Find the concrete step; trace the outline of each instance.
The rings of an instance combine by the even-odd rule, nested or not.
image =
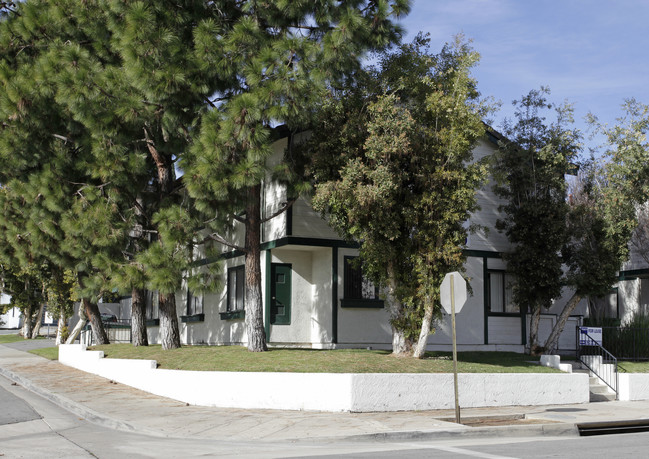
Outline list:
[[[590,403],[591,402],[602,402],[615,401],[616,397],[614,393],[610,393],[602,394],[594,393],[591,391],[589,398]]]
[[[572,361],[570,363],[573,369],[573,373],[589,374],[589,388],[590,396],[589,398],[590,402],[597,402],[614,401],[616,397],[615,393],[604,383],[596,376],[595,376],[586,368],[580,362]]]
[[[593,385],[590,385],[589,388],[590,392],[596,394],[606,394],[613,393],[613,392],[608,386],[601,384],[597,384]]]

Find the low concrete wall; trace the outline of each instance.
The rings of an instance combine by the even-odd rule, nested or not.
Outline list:
[[[366,412],[383,411],[449,409],[454,407],[453,374],[350,374],[205,372],[156,369],[155,361],[141,360],[104,359],[102,351],[87,351],[85,345],[73,344],[59,346],[59,359],[61,363],[158,395],[197,405],[236,408]],[[585,403],[589,401],[588,374],[503,374],[459,373],[459,395],[461,407],[566,404]]]
[[[641,373],[618,373],[618,382],[619,386],[618,391],[618,399],[623,401],[642,400],[649,400],[649,374]]]

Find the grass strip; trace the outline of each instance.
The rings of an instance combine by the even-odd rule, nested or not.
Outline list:
[[[618,361],[619,372],[632,373],[649,373],[649,362],[636,362],[624,361],[622,362]]]
[[[159,368],[202,371],[273,372],[326,373],[449,373],[453,371],[451,353],[437,352],[427,353],[425,359],[399,358],[393,357],[389,351],[356,349],[336,350],[274,349],[261,353],[252,353],[240,346],[186,346],[172,350],[162,350],[161,346],[135,347],[129,344],[113,344],[92,347],[93,350],[102,350],[107,358],[140,359],[157,360]],[[463,352],[458,354],[458,371],[464,373],[550,373],[559,371],[538,365],[538,359],[522,354],[503,352]]]
[[[36,355],[46,358],[50,360],[58,360],[58,347],[47,347],[49,348],[45,348],[30,350],[29,352]]]
[[[13,343],[13,342],[22,341],[23,339],[22,337],[17,334],[8,334],[6,335],[0,335],[0,344]]]

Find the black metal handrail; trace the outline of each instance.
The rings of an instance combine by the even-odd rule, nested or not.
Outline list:
[[[583,364],[589,371],[614,391],[617,398],[618,390],[618,369],[617,358],[607,350],[586,332],[582,330],[582,327],[577,327],[577,360]],[[584,336],[588,339],[588,344],[581,344],[580,340],[580,336]]]

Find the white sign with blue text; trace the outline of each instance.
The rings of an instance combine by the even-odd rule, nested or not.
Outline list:
[[[602,327],[579,327],[579,343],[581,346],[598,345],[602,345]]]

